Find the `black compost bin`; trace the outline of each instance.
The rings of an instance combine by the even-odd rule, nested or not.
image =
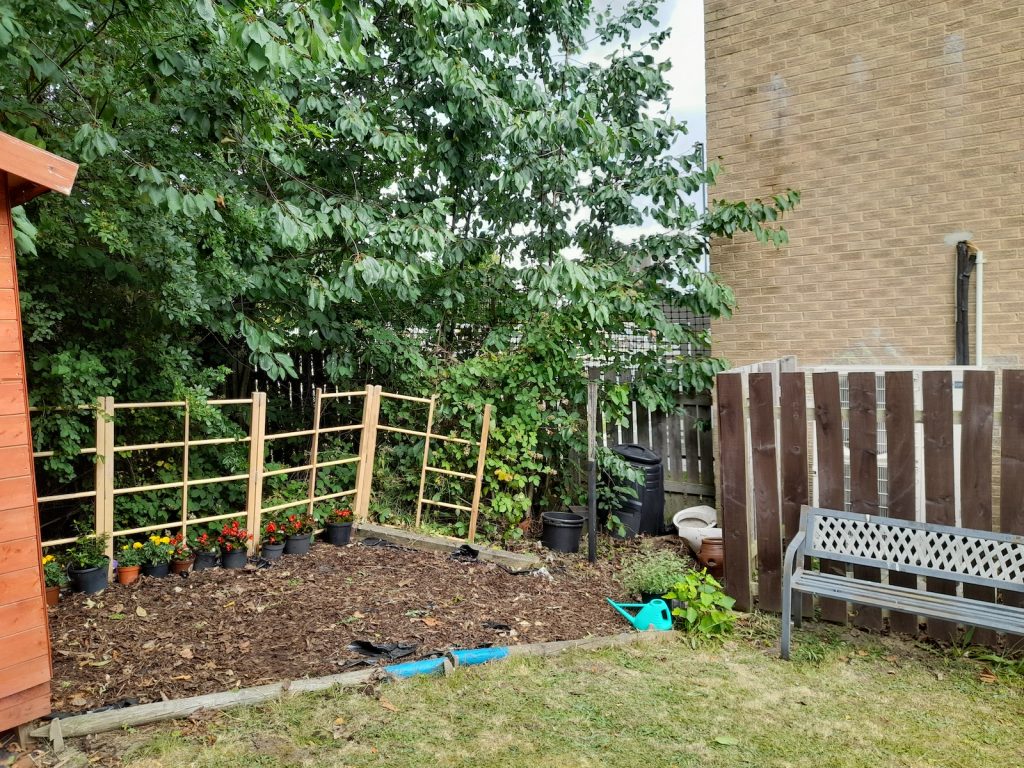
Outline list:
[[[612,447],[612,451],[617,454],[630,464],[644,472],[644,479],[642,483],[632,483],[636,496],[624,495],[619,498],[618,503],[611,511],[624,521],[628,519],[632,522],[638,518],[638,524],[627,524],[627,531],[635,526],[638,533],[649,535],[661,535],[665,532],[664,509],[664,479],[662,459],[660,455],[646,447],[638,444],[620,444]]]

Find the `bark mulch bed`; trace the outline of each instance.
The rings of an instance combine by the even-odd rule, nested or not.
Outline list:
[[[67,595],[50,616],[53,657],[53,711],[74,713],[131,698],[140,703],[214,692],[283,680],[335,674],[361,655],[345,648],[352,640],[415,643],[419,648],[403,662],[452,648],[552,641],[618,633],[629,627],[605,602],[605,597],[622,598],[622,589],[612,578],[612,568],[607,562],[591,569],[582,559],[566,558],[546,564],[552,578],[537,574],[514,575],[494,564],[460,562],[442,554],[379,546],[356,545],[342,548],[317,543],[307,557],[285,557],[270,568],[229,571],[219,569],[161,579],[144,579],[131,586],[114,585],[95,596]]]

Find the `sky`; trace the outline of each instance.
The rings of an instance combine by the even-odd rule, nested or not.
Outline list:
[[[703,0],[666,0],[659,17],[662,24],[671,28],[672,36],[662,51],[673,65],[667,79],[674,86],[670,107],[672,115],[687,122],[691,139],[704,143],[706,139],[705,74],[704,63]]]

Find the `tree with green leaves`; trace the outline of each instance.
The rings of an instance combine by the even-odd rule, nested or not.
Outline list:
[[[88,402],[101,394],[136,400],[249,391],[254,367],[277,379],[294,376],[294,353],[324,352],[328,377],[341,387],[360,386],[370,377],[396,391],[442,393],[440,419],[469,432],[485,401],[494,403],[497,416],[487,474],[486,530],[508,533],[539,499],[574,499],[580,489],[564,466],[580,447],[586,360],[634,371],[631,395],[650,408],[673,408],[677,390],[705,390],[723,362],[678,353],[690,344],[707,345],[706,333],[672,322],[664,310],[679,307],[715,317],[729,313],[734,295],[705,268],[710,238],[748,232],[777,245],[786,237],[777,221],[798,201],[794,191],[751,202],[716,201],[700,216],[691,197],[721,171],[680,146],[686,127],[668,116],[667,64],[655,58],[668,33],[654,26],[658,0],[632,0],[618,13],[595,12],[586,0],[533,2],[424,0],[215,2],[211,0],[0,0],[0,121],[6,131],[82,163],[72,200],[39,199],[18,215],[18,241],[32,401],[49,405]],[[67,449],[84,437],[83,430],[55,415],[42,429]],[[580,61],[592,34],[608,53],[601,62]],[[648,340],[642,349],[626,349],[615,339],[624,333]],[[622,418],[623,391],[606,398],[611,417]]]

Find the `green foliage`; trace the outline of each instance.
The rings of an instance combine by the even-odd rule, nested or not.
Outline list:
[[[67,574],[65,566],[60,559],[52,555],[48,555],[43,558],[44,579],[46,587],[65,587],[69,582],[69,578]]]
[[[123,545],[114,553],[119,567],[124,566],[139,566],[143,564],[144,550],[144,544],[138,541],[134,542],[128,542]]]
[[[632,594],[646,593],[661,596],[673,589],[677,583],[685,581],[688,574],[687,562],[669,550],[657,550],[655,551],[639,553],[628,558],[623,564],[619,578],[624,588]]]
[[[174,553],[174,546],[171,542],[170,536],[165,536],[155,535],[150,535],[140,551],[142,564],[154,566],[165,564],[170,562]]]
[[[672,614],[677,618],[677,626],[681,626],[685,631],[705,637],[711,637],[729,633],[734,627],[737,615],[731,610],[736,601],[724,593],[719,583],[703,568],[699,571],[691,570],[686,573],[683,579],[677,582],[666,597],[684,603],[681,607],[673,608]]]
[[[94,535],[83,535],[66,550],[65,557],[70,567],[76,570],[82,570],[99,567],[106,567],[108,560],[106,554],[106,545],[109,537],[105,534],[100,536]]]
[[[630,397],[651,409],[674,407],[677,390],[704,391],[724,362],[679,354],[688,344],[707,345],[707,333],[669,321],[665,309],[683,308],[717,317],[730,314],[734,294],[705,268],[710,237],[750,233],[777,246],[786,240],[778,221],[799,199],[790,191],[750,202],[716,201],[702,217],[692,196],[721,172],[685,146],[686,127],[667,114],[668,64],[657,61],[668,32],[656,27],[658,0],[636,0],[617,13],[599,12],[580,0],[557,0],[533,7],[506,0],[479,5],[442,0],[302,3],[268,0],[254,5],[193,0],[0,0],[0,119],[9,133],[82,163],[72,200],[45,195],[15,214],[32,403],[50,406],[84,405],[103,395],[134,401],[249,394],[254,366],[277,381],[297,377],[296,355],[324,352],[330,381],[348,390],[374,380],[393,392],[440,393],[438,428],[476,438],[484,402],[496,406],[480,527],[488,537],[519,536],[518,522],[541,504],[580,500],[586,360],[633,372],[630,387],[604,384],[605,418],[621,422]],[[54,410],[39,417],[35,439],[58,452],[46,466],[69,481],[77,474],[67,457],[93,433],[89,422]],[[156,525],[181,505],[172,492],[118,500],[128,522]],[[238,509],[240,497],[218,487],[192,487],[189,507]],[[473,471],[472,459],[453,451],[440,457],[458,471]],[[128,469],[175,475],[174,458],[167,466]],[[414,464],[394,464],[403,489]],[[595,35],[603,47],[601,57],[583,56]],[[466,498],[466,485],[453,482],[442,491]],[[643,346],[618,344],[621,335],[646,340]],[[168,429],[155,421],[146,427],[157,436]],[[408,513],[402,505],[380,515]]]

